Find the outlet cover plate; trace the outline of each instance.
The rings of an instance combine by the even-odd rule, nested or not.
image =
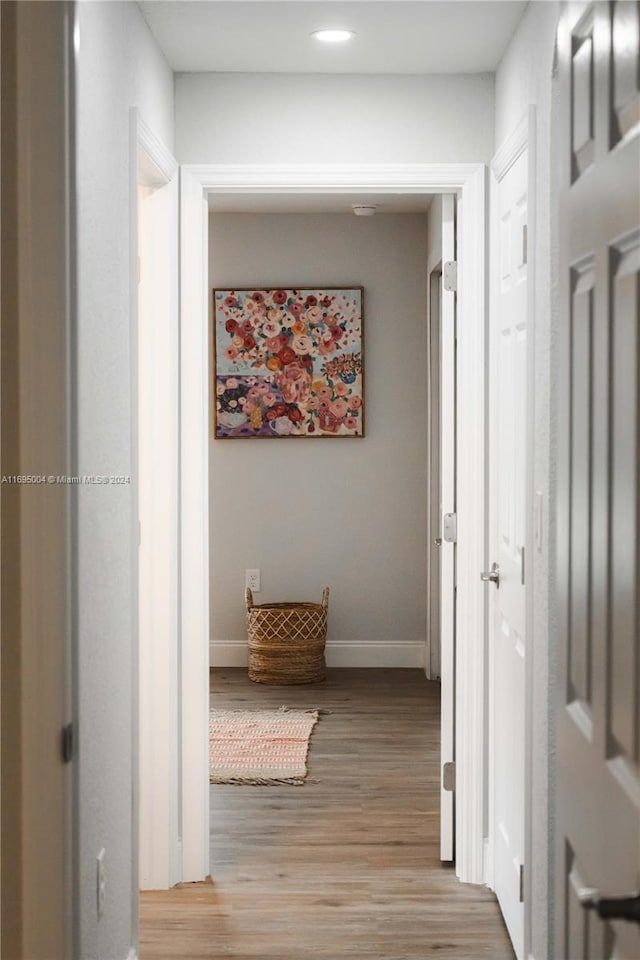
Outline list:
[[[245,587],[250,588],[255,593],[261,592],[261,573],[260,569],[246,569],[245,574]]]

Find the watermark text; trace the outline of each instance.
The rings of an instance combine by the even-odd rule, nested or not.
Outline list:
[[[126,485],[131,483],[131,477],[123,475],[83,475],[75,476],[55,474],[35,474],[33,475],[2,475],[2,484],[23,485]]]

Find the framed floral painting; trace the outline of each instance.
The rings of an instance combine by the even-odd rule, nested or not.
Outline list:
[[[214,433],[216,438],[277,438],[360,437],[364,436],[363,287],[327,288],[214,289],[213,293],[214,327],[215,420]]]

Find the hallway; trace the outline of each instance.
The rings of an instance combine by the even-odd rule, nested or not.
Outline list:
[[[189,884],[177,889],[140,895],[140,960],[305,960],[416,960],[436,955],[454,960],[507,960],[514,956],[494,896],[483,888],[458,884],[452,868],[439,862],[439,686],[426,681],[421,670],[332,670],[324,684],[283,688],[252,684],[242,669],[222,668],[211,674],[212,703],[232,709],[287,706],[326,709],[312,737],[308,781],[304,788],[216,786],[211,788],[211,859],[214,884]]]

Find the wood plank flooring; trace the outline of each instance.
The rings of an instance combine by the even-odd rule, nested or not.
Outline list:
[[[420,670],[331,670],[326,683],[294,687],[276,687],[250,683],[244,670],[219,669],[212,673],[212,703],[222,707],[318,707],[331,712],[321,718],[312,736],[308,780],[304,786],[253,787],[217,785],[211,787],[211,884],[187,884],[170,891],[142,893],[140,903],[140,955],[142,960],[422,960],[436,956],[458,960],[512,960],[514,955],[494,896],[484,888],[458,884],[452,868],[439,862],[439,687],[426,681]]]

